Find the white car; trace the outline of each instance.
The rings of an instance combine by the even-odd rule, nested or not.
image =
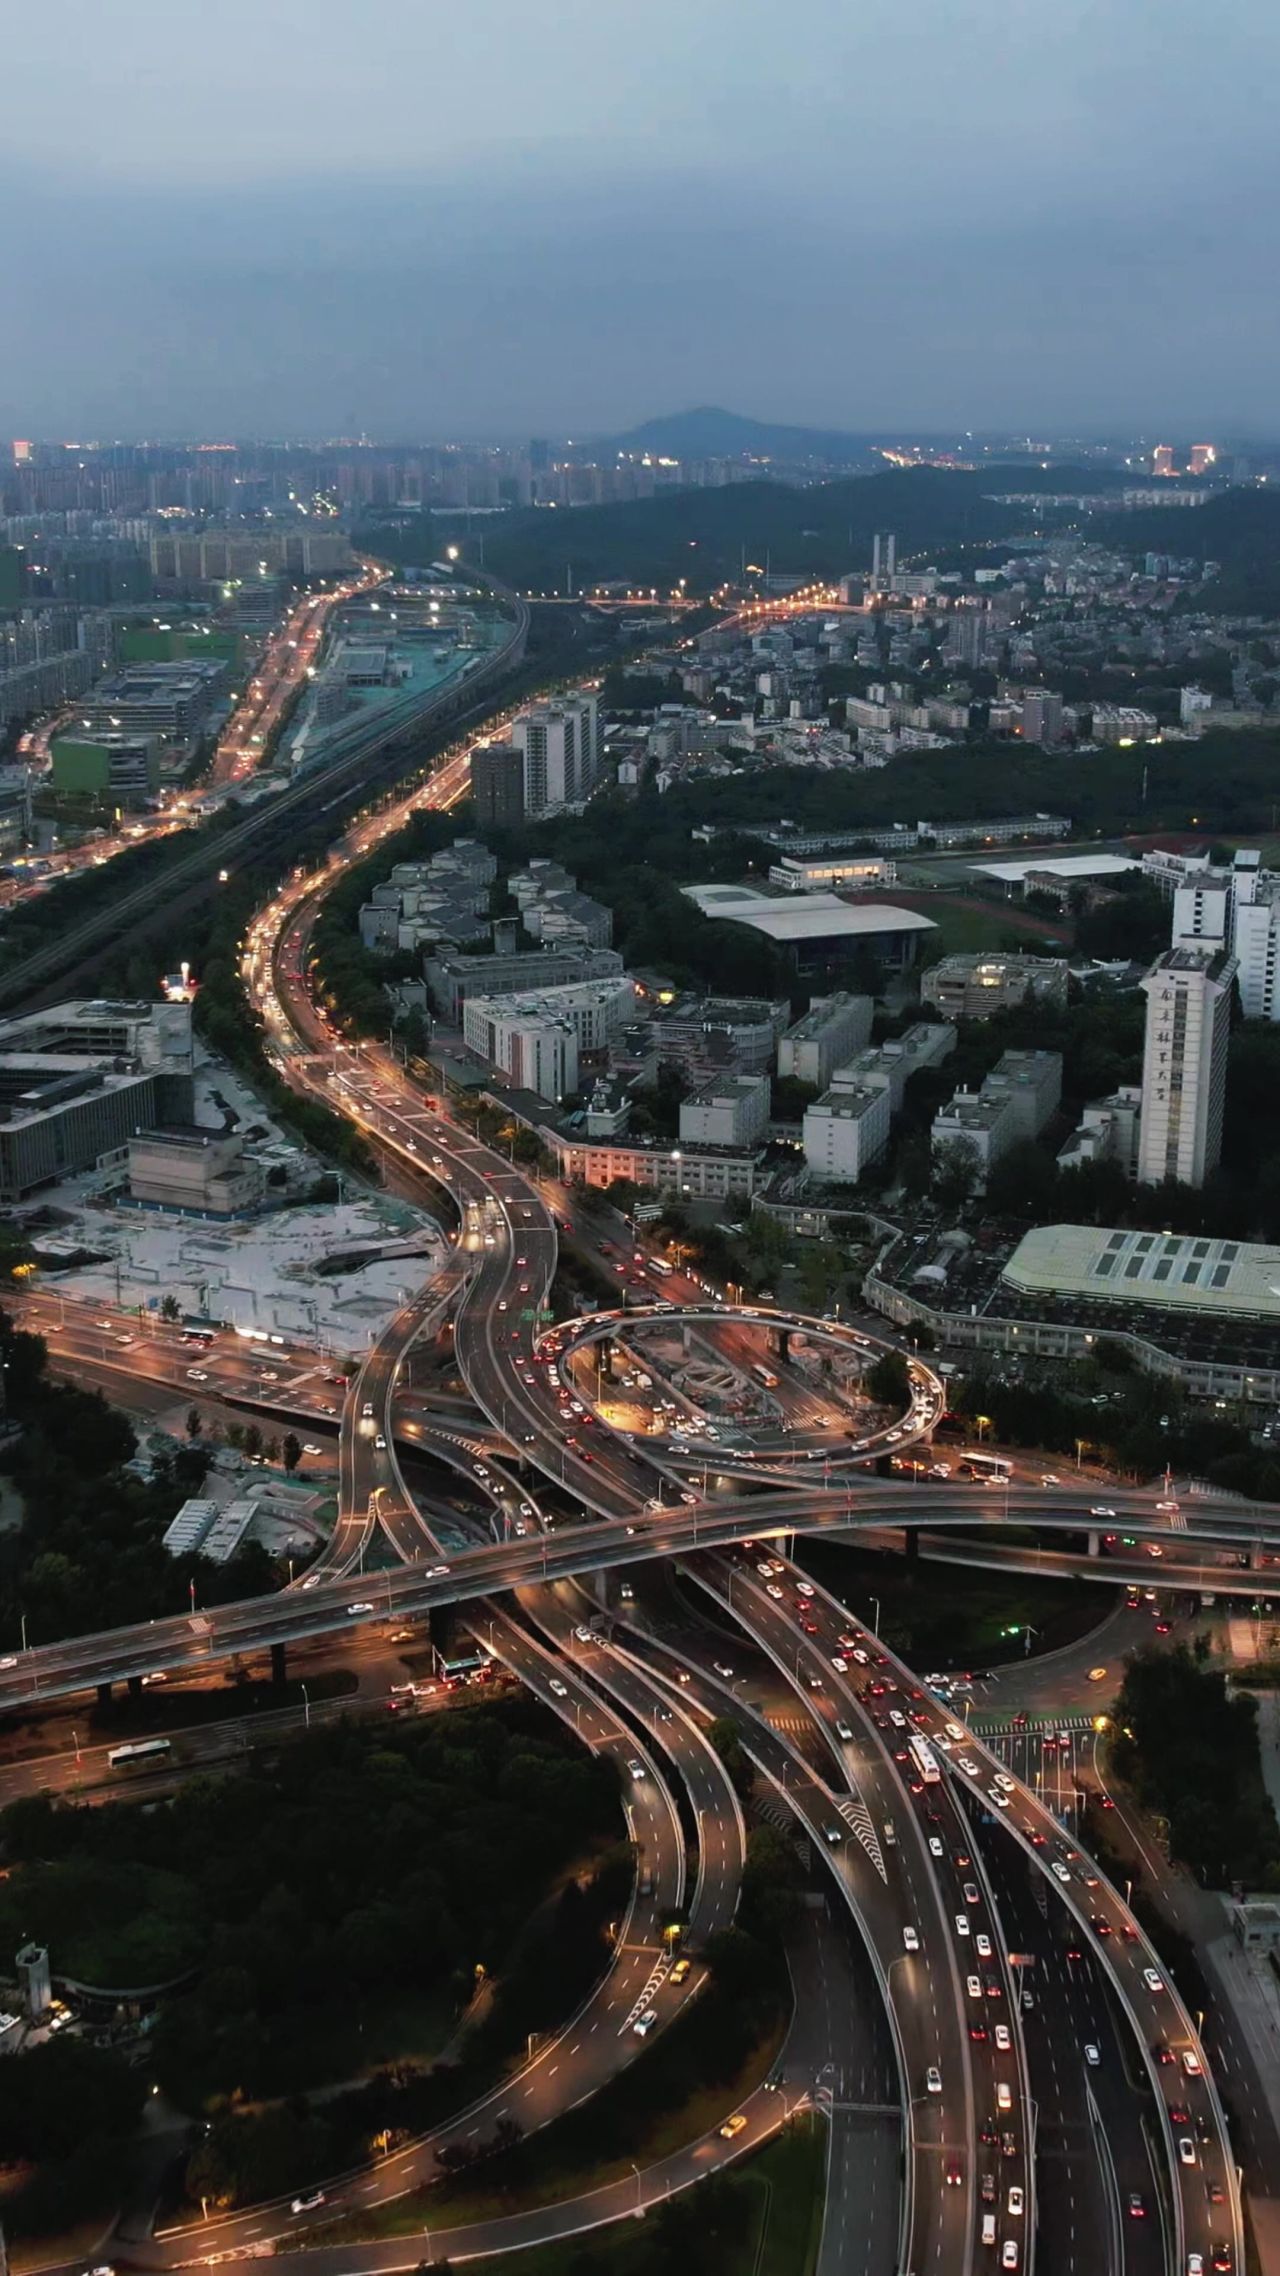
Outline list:
[[[549,1681],[549,1687],[554,1696],[561,1698],[567,1698],[568,1694],[566,1685],[560,1679],[552,1677]]]
[[[1011,1792],[1015,1790],[1015,1779],[1007,1773],[999,1772],[996,1775],[996,1784],[1006,1792]]]
[[[815,1591],[813,1584],[804,1580],[796,1582],[797,1594],[807,1598],[813,1598]]]
[[[638,2017],[633,2027],[635,2035],[644,2038],[652,2027],[656,2019],[653,2009],[648,2009]]]
[[[429,1579],[436,1579],[449,1576],[451,1568],[446,1564],[438,1564],[427,1569],[425,1577]]]
[[[639,1759],[632,1759],[629,1763],[629,1772],[633,1782],[642,1782],[647,1775],[645,1766]]]
[[[926,2076],[926,2089],[929,2094],[940,2095],[942,2091],[942,2085],[940,2069],[935,2065],[927,2067]]]
[[[1105,1505],[1093,1505],[1090,1510],[1090,1515],[1094,1518],[1106,1520],[1114,1520],[1116,1516],[1115,1509]]]
[[[1100,2050],[1096,2043],[1086,2042],[1083,2049],[1086,2063],[1090,2067],[1099,2067],[1100,2061]]]
[[[912,1924],[906,1924],[903,1928],[903,1937],[904,1949],[910,1953],[919,1952],[919,1939],[917,1930]]]
[[[1016,2239],[1011,2238],[1004,2241],[1001,2256],[1001,2271],[1016,2271],[1018,2267],[1018,2245]]]
[[[974,1941],[979,1958],[986,1960],[992,1958],[992,1945],[989,1936],[979,1932]]]
[[[766,1587],[766,1593],[772,1599],[778,1601],[784,1601],[784,1591],[775,1583],[770,1582]]]
[[[1011,2036],[1009,2027],[1004,2024],[997,2024],[994,2028],[994,2034],[995,2044],[998,2051],[1006,2052],[1011,2051]]]
[[[1164,1989],[1163,1980],[1155,1969],[1147,1966],[1143,1971],[1143,1979],[1148,1989],[1153,1993],[1161,1993]]]
[[[374,1613],[374,1605],[369,1602],[362,1601],[349,1604],[346,1608],[347,1614],[352,1616],[367,1615]]]
[[[317,2190],[308,2194],[295,2197],[291,2202],[291,2212],[296,2215],[316,2208],[326,2202],[325,2191]]]
[[[1069,1869],[1056,1859],[1052,1864],[1051,1869],[1055,1877],[1064,1884],[1068,1884],[1072,1878]]]
[[[937,1835],[931,1835],[928,1841],[928,1847],[931,1855],[938,1859],[942,1858],[944,1854],[943,1843]]]
[[[982,1987],[980,1978],[975,1974],[967,1974],[966,1979],[966,1989],[969,1997],[977,1999],[982,1999]]]
[[[966,1914],[956,1914],[955,1919],[956,1931],[960,1937],[969,1937],[971,1933],[971,1927]]]
[[[1019,2217],[1024,2213],[1024,2192],[1022,2187],[1018,2185],[1013,2185],[1008,2189],[1007,2204],[1008,2213],[1012,2216]]]

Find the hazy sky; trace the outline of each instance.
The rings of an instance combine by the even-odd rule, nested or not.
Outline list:
[[[0,0],[0,434],[566,434],[711,400],[759,416],[863,428],[1061,427],[1274,432],[1280,355],[1280,146],[1274,114],[1280,15],[1266,0],[1001,0],[554,0],[219,0]]]

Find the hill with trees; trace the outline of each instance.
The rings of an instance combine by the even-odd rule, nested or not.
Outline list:
[[[993,503],[992,492],[1050,487],[1045,470],[996,465],[978,472],[925,468],[898,469],[800,487],[767,481],[742,481],[722,488],[675,490],[651,499],[553,511],[532,508],[488,521],[483,532],[483,565],[521,590],[585,593],[597,584],[620,580],[666,592],[684,582],[689,593],[706,594],[742,576],[744,561],[788,576],[832,578],[868,563],[875,532],[895,532],[900,560],[965,546],[982,547],[1014,534],[1016,511]],[[434,556],[429,516],[400,525],[358,531],[356,542],[400,563],[420,563]],[[1077,470],[1051,470],[1057,487],[1090,484],[1094,478]],[[452,533],[468,559],[480,560],[480,535]]]

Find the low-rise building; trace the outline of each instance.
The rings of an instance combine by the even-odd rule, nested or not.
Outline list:
[[[1136,1178],[1142,1091],[1136,1086],[1122,1086],[1107,1098],[1085,1105],[1079,1125],[1058,1153],[1058,1166],[1064,1169],[1080,1167],[1102,1160],[1116,1160],[1130,1178]]]
[[[785,856],[768,870],[768,882],[784,891],[795,893],[828,892],[848,888],[864,889],[887,886],[896,881],[896,864],[883,856],[871,853],[807,857]]]
[[[778,1040],[778,1074],[825,1090],[834,1072],[867,1042],[871,1029],[874,1003],[870,997],[841,992],[813,1000],[807,1012]]]
[[[902,1109],[907,1082],[915,1072],[940,1065],[956,1046],[955,1030],[949,1023],[916,1022],[899,1037],[861,1050],[852,1060],[834,1070],[830,1086],[833,1091],[870,1086],[888,1091],[891,1113],[895,1115]]]
[[[196,1553],[213,1562],[225,1563],[235,1554],[248,1534],[258,1510],[258,1503],[251,1499],[241,1499],[222,1505],[210,1499],[196,1497],[184,1502],[162,1537],[163,1546],[173,1557]]]
[[[620,976],[624,970],[620,952],[607,948],[589,948],[557,941],[551,946],[507,954],[430,956],[424,963],[424,973],[433,1003],[441,1016],[452,1025],[459,1024],[465,1003],[474,996],[526,993]]]
[[[949,1020],[984,1019],[1020,1006],[1031,998],[1058,1009],[1065,1008],[1068,992],[1068,969],[1065,961],[1018,954],[952,954],[929,968],[921,976],[921,999]]]
[[[881,1154],[888,1139],[892,1112],[891,1091],[886,1084],[850,1084],[831,1089],[806,1109],[803,1120],[803,1144],[807,1167],[814,1177],[833,1182],[856,1183],[869,1165]]]
[[[971,1154],[979,1174],[979,1190],[984,1187],[992,1167],[1018,1138],[1017,1113],[1008,1095],[991,1095],[960,1090],[936,1113],[931,1128],[931,1142],[936,1154],[955,1144]]]
[[[82,797],[131,809],[141,808],[159,790],[162,738],[156,734],[104,731],[55,734],[50,743],[51,777],[54,789],[61,796]]]
[[[265,1180],[260,1164],[244,1159],[244,1139],[237,1133],[217,1133],[196,1127],[187,1129],[140,1129],[129,1139],[129,1182],[131,1198],[144,1205],[173,1213],[220,1217],[233,1215],[257,1205],[262,1199]]]
[[[770,1106],[770,1087],[767,1075],[729,1075],[681,1103],[679,1114],[680,1144],[742,1149],[759,1142],[768,1126]]]
[[[981,1096],[1006,1099],[1013,1114],[1016,1137],[1020,1139],[1033,1139],[1043,1130],[1056,1110],[1061,1097],[1062,1057],[1057,1052],[1010,1050],[1003,1053],[995,1068],[984,1078]]]
[[[1121,745],[1147,740],[1159,733],[1159,724],[1155,715],[1139,707],[1104,704],[1095,704],[1092,713],[1092,737],[1098,743]]]

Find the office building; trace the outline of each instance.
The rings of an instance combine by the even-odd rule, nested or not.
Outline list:
[[[524,773],[525,754],[517,744],[477,744],[470,753],[471,798],[477,822],[482,827],[518,827],[525,819]]]
[[[577,1038],[572,1022],[542,1005],[537,998],[473,998],[464,1006],[463,1025],[465,1043],[517,1086],[550,1101],[561,1102],[578,1089],[579,1055]]]
[[[527,817],[585,800],[598,777],[601,752],[599,708],[596,696],[583,693],[536,705],[518,714],[512,723],[511,742],[522,752],[524,809]]]
[[[1026,742],[1048,748],[1061,741],[1064,727],[1064,706],[1061,694],[1043,690],[1029,690],[1024,696],[1021,708],[1021,733]]]
[[[497,996],[543,990],[621,976],[624,964],[620,953],[608,948],[588,948],[556,942],[550,947],[506,954],[429,956],[424,965],[424,974],[436,1011],[453,1026],[459,1024],[464,1004],[476,995]]]
[[[1198,1188],[1220,1158],[1234,959],[1226,952],[1206,947],[1178,947],[1161,954],[1141,984],[1147,996],[1138,1167],[1139,1181],[1158,1184],[1168,1177]]]
[[[839,992],[829,997],[814,999],[805,1015],[787,1030],[778,1043],[778,1075],[826,1090],[835,1069],[843,1065],[869,1041],[874,1005],[870,997]]]
[[[157,737],[165,744],[188,744],[197,738],[225,686],[228,672],[223,661],[134,664],[99,682],[78,706],[74,726],[88,729],[92,733],[117,732]]]
[[[743,1149],[761,1141],[767,1128],[770,1109],[770,1085],[767,1075],[734,1075],[722,1078],[682,1102],[679,1111],[680,1146],[690,1145]]]
[[[978,1172],[978,1191],[985,1187],[991,1168],[1019,1137],[1016,1109],[1006,1092],[957,1092],[935,1115],[931,1128],[931,1140],[935,1154],[957,1144],[972,1157]]]
[[[29,2020],[37,2021],[46,2014],[51,2004],[51,1976],[47,1949],[34,1942],[27,1942],[20,1947],[15,1956],[15,1968],[26,2014]]]
[[[1030,999],[1042,1001],[1056,1009],[1066,1008],[1069,972],[1065,961],[1014,954],[957,954],[945,958],[922,974],[920,991],[922,1002],[932,1006],[947,1020],[984,1019],[1018,1007]]]
[[[785,857],[768,870],[768,883],[792,894],[884,887],[896,881],[896,863],[874,854],[861,853],[810,858]]]
[[[160,783],[161,738],[158,734],[105,731],[54,735],[50,744],[52,784],[56,793],[131,809],[142,808],[157,793]]]
[[[261,1165],[244,1160],[244,1139],[239,1135],[196,1128],[140,1129],[129,1140],[129,1186],[132,1200],[170,1213],[223,1217],[249,1210],[262,1200],[265,1181]]]
[[[893,1108],[891,1091],[887,1083],[834,1086],[804,1111],[803,1142],[807,1167],[813,1176],[826,1181],[854,1184],[883,1150],[888,1139]]]

